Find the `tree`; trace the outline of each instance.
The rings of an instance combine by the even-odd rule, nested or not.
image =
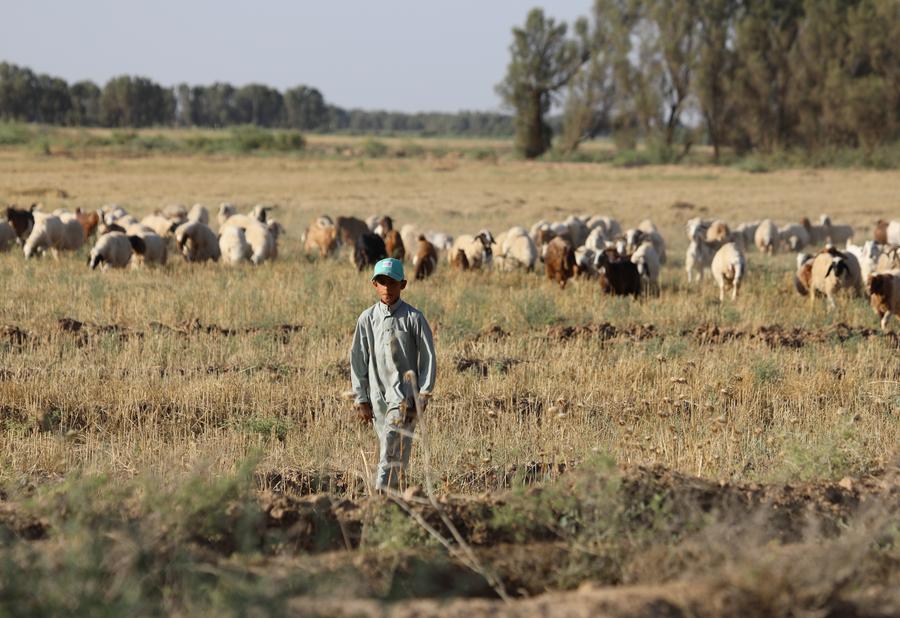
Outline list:
[[[584,40],[587,33],[587,22],[582,18],[576,22],[575,33],[580,39],[571,39],[566,36],[567,26],[565,22],[556,23],[554,19],[545,17],[541,9],[536,8],[529,11],[524,28],[513,28],[513,42],[509,48],[511,57],[504,80],[496,88],[506,105],[515,111],[515,135],[516,151],[528,158],[535,158],[544,153],[551,145],[552,132],[544,117],[557,99],[559,90],[564,87],[587,59],[587,45]]]
[[[737,62],[733,49],[733,34],[738,0],[701,0],[699,15],[700,37],[694,88],[706,130],[708,140],[713,149],[715,161],[719,161],[721,148],[727,139],[728,127],[733,118],[733,107],[728,93]]]
[[[175,105],[172,91],[163,88],[151,80],[143,77],[121,76],[112,79],[105,85],[100,99],[102,119],[105,126],[118,127],[142,127],[156,125],[173,124]]]
[[[328,121],[327,107],[324,98],[319,90],[302,85],[288,90],[284,93],[284,119],[286,126],[304,131],[324,129]]]
[[[67,122],[72,125],[79,126],[98,126],[101,121],[101,89],[91,81],[81,81],[73,84],[68,88],[71,101],[71,108]]]
[[[283,105],[283,101],[281,93],[274,89],[261,84],[249,84],[237,90],[234,97],[234,103],[240,123],[266,127],[278,126],[281,122]]]

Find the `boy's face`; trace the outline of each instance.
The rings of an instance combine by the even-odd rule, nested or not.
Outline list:
[[[397,281],[385,275],[378,275],[372,282],[381,301],[385,304],[392,305],[400,298],[401,292],[406,286],[407,280]]]

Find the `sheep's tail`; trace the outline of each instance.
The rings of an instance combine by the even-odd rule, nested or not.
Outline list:
[[[734,270],[734,280],[742,280],[743,278],[745,267],[745,261],[742,256],[738,256],[734,261],[732,265]]]

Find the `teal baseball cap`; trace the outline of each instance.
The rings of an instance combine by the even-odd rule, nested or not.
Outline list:
[[[405,280],[405,276],[402,262],[400,260],[393,258],[385,258],[376,263],[372,277],[373,281],[378,275],[385,275],[397,281],[401,281]]]

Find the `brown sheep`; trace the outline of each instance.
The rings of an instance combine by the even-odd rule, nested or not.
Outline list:
[[[900,312],[900,269],[890,272],[871,275],[867,283],[867,289],[871,305],[881,321],[881,330],[887,332],[887,326],[891,316]]]
[[[436,268],[438,259],[437,252],[435,246],[426,239],[424,235],[419,235],[417,243],[417,250],[413,259],[414,269],[414,275],[416,280],[421,280],[426,278],[433,274]]]
[[[469,270],[470,266],[466,253],[461,247],[455,250],[451,250],[449,262],[452,269],[464,271]]]
[[[338,216],[335,222],[338,238],[341,244],[353,248],[356,246],[356,242],[359,237],[370,232],[368,225],[363,221],[354,217],[348,217]]]
[[[545,271],[548,279],[557,281],[561,289],[564,289],[567,281],[575,275],[576,262],[574,249],[571,242],[559,235],[547,244],[547,249],[544,257],[545,267]]]
[[[100,221],[100,215],[95,211],[84,213],[80,208],[75,208],[75,215],[83,230],[85,239],[89,238],[97,229]]]
[[[388,256],[402,261],[405,257],[406,253],[404,244],[399,231],[390,228],[383,236]]]
[[[320,258],[325,258],[331,255],[336,251],[338,243],[337,233],[337,229],[329,216],[320,216],[314,221],[306,231],[304,243],[304,251],[308,253],[318,251]]]
[[[807,254],[797,254],[797,269],[794,280],[795,288],[801,296],[807,296],[809,293],[812,271],[812,265],[815,256]]]

